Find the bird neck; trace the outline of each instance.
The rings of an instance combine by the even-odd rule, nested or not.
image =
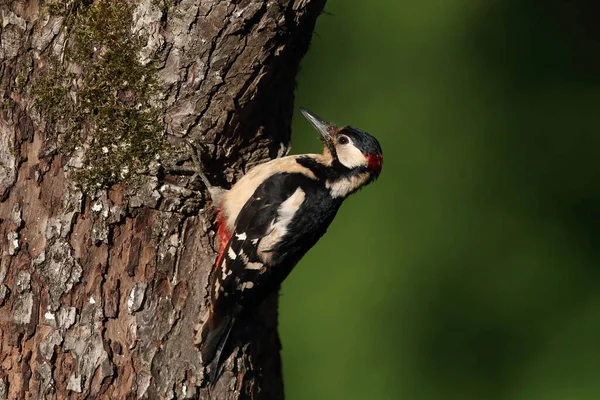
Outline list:
[[[344,198],[357,191],[372,180],[371,175],[365,167],[359,167],[350,169],[341,164],[337,159],[328,154],[321,155],[301,156],[296,161],[311,171],[318,180],[324,182],[326,188],[329,189],[331,196],[335,198]]]

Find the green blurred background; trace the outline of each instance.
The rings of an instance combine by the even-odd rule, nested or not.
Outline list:
[[[286,399],[511,399],[575,400],[600,399],[600,163],[596,156],[600,148],[600,8],[597,1],[454,0],[390,1],[329,0],[299,74],[297,102],[326,119],[363,128],[379,138],[385,153],[381,179],[346,202],[328,233],[300,264],[283,286],[280,311]],[[321,151],[315,132],[297,111],[293,129],[293,153]]]

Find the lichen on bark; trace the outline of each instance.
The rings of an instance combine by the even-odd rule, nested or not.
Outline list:
[[[75,157],[74,179],[85,189],[93,190],[106,187],[120,181],[129,181],[145,173],[152,162],[158,159],[164,147],[162,120],[163,109],[160,102],[155,101],[161,91],[156,75],[156,66],[151,62],[142,63],[138,56],[143,46],[143,39],[136,33],[132,32],[132,17],[135,3],[124,0],[102,0],[93,2],[82,0],[56,0],[45,3],[43,11],[51,17],[63,19],[62,28],[58,35],[63,46],[54,45],[49,54],[42,54],[43,72],[32,84],[32,93],[36,107],[46,116],[48,140],[54,140],[60,152]]]

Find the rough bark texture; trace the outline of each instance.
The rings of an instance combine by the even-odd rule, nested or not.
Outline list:
[[[215,259],[213,213],[209,198],[190,179],[191,160],[185,145],[186,139],[202,145],[205,170],[216,184],[227,187],[253,164],[288,152],[295,75],[325,0],[198,0],[169,1],[143,0],[138,2],[77,0],[41,2],[35,1],[0,1],[1,20],[0,43],[2,103],[0,121],[0,242],[2,253],[0,268],[0,398],[156,398],[275,399],[283,397],[275,296],[234,336],[235,350],[225,363],[225,372],[210,394],[203,386],[204,373],[193,336],[206,311],[206,283]],[[113,35],[121,43],[124,26],[132,37],[123,43],[120,54],[106,37]],[[154,125],[161,130],[153,140]]]

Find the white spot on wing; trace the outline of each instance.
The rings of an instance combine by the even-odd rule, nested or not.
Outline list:
[[[237,256],[234,250],[230,247],[229,247],[228,251],[228,255],[230,259],[234,260],[238,257]]]
[[[235,235],[237,239],[241,241],[246,240],[247,236],[245,232],[241,232],[243,233],[237,234]]]
[[[245,265],[246,269],[255,270],[260,270],[263,266],[263,264],[259,262],[250,262]]]
[[[231,276],[232,271],[231,270],[223,269],[222,274],[221,280],[223,280],[224,281],[230,274]]]
[[[239,256],[241,257],[244,264],[247,264],[249,261],[248,256],[244,253],[243,249],[241,250],[240,251]]]

